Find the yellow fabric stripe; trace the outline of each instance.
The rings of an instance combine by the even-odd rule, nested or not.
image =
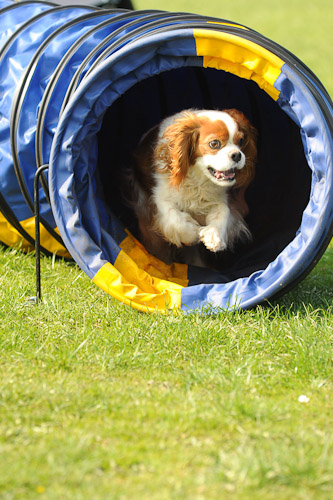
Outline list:
[[[203,63],[204,67],[219,69],[232,73],[242,78],[255,81],[259,86],[275,100],[279,98],[279,91],[275,89],[273,85],[280,74],[284,62],[265,48],[259,46],[253,42],[234,35],[213,30],[197,29],[193,30],[196,43],[197,56],[203,56]]]
[[[96,274],[92,281],[107,293],[125,304],[144,312],[153,312],[155,311],[164,312],[168,309],[180,309],[181,297],[181,286],[177,284],[149,276],[146,272],[141,269],[121,250],[113,267],[111,263],[106,263]]]
[[[66,248],[62,245],[52,236],[50,234],[41,223],[40,226],[40,241],[42,246],[51,253],[56,253],[57,256],[69,258],[71,257],[69,253]],[[20,222],[20,224],[25,231],[35,240],[35,218],[33,217]],[[58,228],[55,228],[55,231],[59,234]]]
[[[6,245],[12,247],[18,247],[25,251],[32,251],[34,248],[28,241],[24,239],[22,235],[8,222],[0,211],[0,240]]]
[[[134,238],[130,232],[126,231],[128,235],[120,245],[121,250],[115,262],[114,266],[110,263],[105,264],[97,273],[92,281],[109,294],[128,305],[145,312],[161,311],[180,308],[181,298],[181,289],[188,284],[187,275],[187,265],[175,263],[169,266],[163,262],[149,254],[140,242]]]
[[[143,270],[151,276],[164,280],[171,281],[185,287],[188,285],[188,280],[187,276],[188,272],[188,266],[184,264],[175,263],[168,265],[162,261],[150,254],[148,252],[140,242],[127,230],[126,231],[128,235],[120,245],[123,251],[136,263],[139,268]]]
[[[34,246],[29,243],[7,220],[0,211],[0,240],[5,244],[12,247],[16,247],[18,246],[25,251],[30,251],[34,250]],[[66,248],[62,245],[53,237],[49,233],[41,224],[40,231],[40,235],[41,245],[47,250],[52,253],[55,253],[59,256],[69,258],[71,257]],[[20,224],[25,231],[35,240],[35,218],[33,217],[20,222]],[[55,231],[59,234],[57,227]]]

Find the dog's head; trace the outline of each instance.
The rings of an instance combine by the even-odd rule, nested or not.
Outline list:
[[[182,112],[173,123],[166,128],[163,135],[163,145],[157,153],[163,160],[170,174],[170,183],[177,187],[188,174],[190,168],[194,169],[217,185],[225,187],[234,187],[239,188],[246,187],[253,180],[256,157],[256,130],[247,119],[243,113],[234,109],[220,111],[210,111],[206,110],[196,111],[191,110]]]

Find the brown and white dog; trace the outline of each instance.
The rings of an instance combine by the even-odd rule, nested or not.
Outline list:
[[[246,240],[252,237],[243,217],[249,211],[243,194],[254,177],[256,156],[256,131],[241,111],[231,109],[222,111],[189,109],[178,113],[165,119],[144,135],[134,156],[132,195],[132,200],[138,221],[141,241],[149,252],[167,262],[175,259],[175,250],[181,248],[185,249],[185,261],[187,249],[201,242],[211,252],[217,252],[232,248],[236,240]],[[199,265],[192,253],[188,263]]]

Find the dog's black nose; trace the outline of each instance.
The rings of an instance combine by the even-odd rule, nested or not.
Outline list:
[[[239,152],[234,152],[233,154],[232,152],[231,159],[236,163],[238,163],[241,159],[241,153]]]

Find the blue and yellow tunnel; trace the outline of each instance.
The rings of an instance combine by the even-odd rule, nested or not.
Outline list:
[[[34,248],[34,175],[39,166],[48,165],[39,189],[41,212],[41,244],[45,253],[74,259],[95,284],[120,301],[143,311],[164,311],[175,308],[190,311],[206,308],[250,307],[284,293],[301,280],[311,270],[325,250],[333,234],[333,115],[330,97],[314,74],[290,52],[251,29],[232,22],[190,14],[149,11],[104,10],[84,5],[61,6],[50,2],[0,0],[0,240],[7,245],[18,245],[27,250]],[[164,117],[189,107],[200,108],[237,108],[243,111],[259,131],[257,174],[247,193],[247,201],[250,209],[247,222],[253,235],[252,243],[238,245],[233,252],[224,252],[213,270],[177,263],[168,265],[150,255],[137,238],[135,216],[122,202],[116,180],[119,169],[126,168],[142,135]]]

